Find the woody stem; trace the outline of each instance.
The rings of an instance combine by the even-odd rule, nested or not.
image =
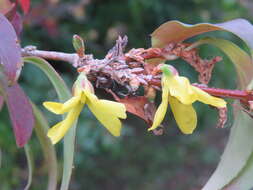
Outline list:
[[[74,65],[79,61],[78,55],[75,53],[66,53],[51,51],[38,50],[34,48],[27,47],[22,49],[22,56],[35,56],[50,60],[64,61]],[[210,94],[211,95],[219,97],[235,99],[245,101],[253,101],[253,91],[241,90],[222,89],[218,88],[212,88],[205,86],[197,84],[192,84],[195,86]],[[164,58],[163,53],[164,55],[164,50],[161,48],[150,48],[142,51],[144,52],[138,56],[140,56],[144,59],[160,58]],[[149,83],[149,84],[160,87],[160,79],[153,79],[147,82]],[[130,58],[126,56],[126,60]]]

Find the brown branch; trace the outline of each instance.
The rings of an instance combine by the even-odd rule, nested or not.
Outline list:
[[[128,89],[132,93],[136,91],[139,86],[150,87],[157,89],[160,89],[161,81],[160,83],[161,77],[159,70],[154,72],[158,64],[150,64],[145,61],[155,58],[170,60],[175,59],[181,56],[186,57],[191,61],[186,55],[182,53],[183,49],[180,49],[180,53],[174,49],[166,47],[164,48],[153,48],[145,49],[141,48],[137,49],[132,49],[127,53],[123,53],[128,38],[119,38],[115,46],[108,53],[104,59],[94,59],[92,55],[85,55],[81,58],[75,53],[66,53],[51,51],[46,51],[38,50],[32,46],[25,47],[22,51],[22,56],[37,56],[46,59],[70,62],[80,72],[86,72],[87,76],[96,83],[96,87],[108,88],[114,81]],[[252,91],[233,90],[227,89],[212,88],[202,85],[195,84],[195,85],[211,95],[220,97],[236,99],[240,100],[242,102],[248,102],[253,100],[253,95]],[[196,53],[194,53],[194,60],[198,60]]]

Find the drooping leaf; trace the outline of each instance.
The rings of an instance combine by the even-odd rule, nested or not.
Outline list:
[[[53,85],[56,91],[61,102],[65,102],[67,100],[71,97],[71,94],[61,77],[58,74],[48,62],[40,58],[36,57],[28,57],[24,58],[25,63],[26,62],[31,63],[37,66],[38,67],[46,74]],[[61,186],[61,190],[68,190],[69,185],[71,177],[73,165],[74,151],[75,140],[76,130],[76,121],[75,123],[68,131],[67,135],[65,135],[64,140],[64,155],[63,174]]]
[[[14,131],[15,136],[18,147],[23,147],[27,142],[30,139],[34,125],[34,118],[31,105],[27,97],[21,88],[18,84],[15,84],[15,85],[8,87],[7,86],[5,90],[6,94],[6,101],[10,117]]]
[[[21,51],[20,45],[17,36],[13,27],[9,21],[0,13],[0,37],[1,35],[0,42],[0,64],[3,65],[4,72],[9,82],[14,83],[17,79],[19,75],[22,66]]]
[[[250,158],[245,166],[241,171],[239,175],[230,183],[225,187],[224,186],[224,190],[233,190],[248,189],[252,189],[253,185],[252,177],[253,175],[253,154],[251,154]]]
[[[57,159],[55,149],[50,140],[47,136],[47,132],[49,128],[49,126],[46,119],[44,117],[40,110],[33,104],[33,110],[35,117],[36,121],[35,126],[35,131],[41,145],[42,146],[43,154],[45,158],[45,163],[48,169],[48,183],[47,190],[56,190],[57,186],[57,175],[58,171],[57,164]]]
[[[243,19],[237,19],[229,21],[223,23],[215,24],[206,23],[202,23],[194,25],[185,24],[177,21],[170,21],[163,24],[158,28],[151,34],[152,38],[152,46],[155,47],[162,47],[168,44],[169,43],[175,43],[183,41],[191,37],[207,32],[213,31],[224,30],[230,32],[231,32],[236,35],[248,44],[249,47],[253,49],[253,27],[247,20]]]
[[[203,190],[218,190],[222,189],[234,179],[235,179],[246,165],[251,154],[253,150],[252,141],[253,128],[252,127],[252,119],[244,112],[240,110],[235,119],[233,126],[232,126],[228,142],[217,168],[207,183],[203,188]]]
[[[37,57],[24,57],[23,59],[25,63],[26,62],[33,64],[42,70],[46,75],[49,79],[50,81],[53,85],[61,102],[65,102],[67,100],[71,97],[71,94],[69,90],[65,90],[67,89],[67,87],[65,83],[58,73],[55,70],[47,61],[41,58]]]
[[[147,122],[148,122],[148,120],[145,115],[144,108],[144,107],[147,102],[147,98],[143,97],[126,97],[122,99],[119,99],[119,102],[123,103],[126,107],[127,111],[143,119]]]
[[[230,32],[236,35],[240,38],[246,43],[247,43],[250,48],[253,48],[253,25],[244,19],[237,19],[226,22],[217,24],[203,23],[198,24],[194,25],[185,24],[177,21],[170,21],[163,24],[152,33],[152,47],[163,47],[170,43],[175,43],[183,41],[189,38],[206,32],[222,30]],[[249,61],[250,57],[246,57],[244,52],[240,51],[239,55],[240,54],[244,54],[242,58],[237,56],[230,54],[230,58],[236,59],[237,63],[235,65],[239,70],[237,71],[239,75],[249,76],[244,80],[244,84],[241,83],[241,87],[245,88],[251,80],[252,72],[252,61],[253,60]],[[238,60],[243,60],[243,58],[247,62],[238,62]],[[216,39],[216,44],[221,43],[226,43],[224,42],[219,42]],[[223,48],[224,52],[227,48]],[[232,48],[235,50],[236,48]]]
[[[223,188],[237,177],[241,172],[245,168],[249,158],[253,151],[253,143],[247,136],[253,135],[252,125],[253,120],[245,113],[241,111],[235,115],[235,121],[231,131],[230,137],[220,162],[217,168],[203,189],[209,190],[210,189],[219,189]],[[203,44],[205,43],[210,44],[216,46],[222,50],[231,60],[235,65],[239,80],[239,86],[245,89],[252,79],[253,73],[253,67],[252,60],[248,54],[242,50],[237,46],[231,42],[226,40],[214,38],[205,38],[198,41],[199,44]],[[239,151],[239,150],[245,143],[247,146]],[[243,185],[247,184],[250,189],[249,184],[245,182]],[[248,188],[237,188],[240,189],[248,189]],[[253,183],[251,183],[251,188],[253,185]]]
[[[248,171],[248,173],[245,173],[246,178],[250,173],[246,164],[253,152],[253,142],[251,139],[252,135],[253,137],[252,120],[247,114],[242,111],[238,111],[235,115],[235,121],[232,127],[228,142],[223,154],[220,162],[214,173],[202,190],[219,190],[225,188],[225,186],[232,182],[234,185],[235,189],[247,189],[251,188],[253,184],[250,184],[251,180],[244,183],[244,186],[235,186],[235,185],[242,184],[236,177],[242,175],[243,171]],[[234,20],[219,24],[210,24],[206,23],[193,25],[189,25],[174,21],[168,22],[159,27],[152,35],[152,45],[155,47],[163,47],[169,43],[177,43],[199,34],[211,31],[222,30],[231,32],[239,37],[246,42],[249,47],[253,49],[253,27],[247,20],[241,19]],[[252,73],[253,69],[252,59],[248,55],[235,45],[225,40],[212,39],[203,39],[203,43],[207,42],[218,47],[227,54],[230,59],[234,62],[239,78],[239,84],[240,88],[246,89],[250,83],[253,77]],[[237,183],[233,183],[233,180],[237,181]]]
[[[30,0],[18,0],[24,13],[27,14],[30,8]]]
[[[34,165],[33,160],[32,152],[30,147],[29,144],[26,144],[25,147],[25,154],[27,159],[28,171],[29,169],[28,180],[27,184],[24,189],[25,190],[29,190],[30,187],[32,182],[33,169]]]
[[[115,100],[119,102],[124,104],[126,108],[127,112],[131,113],[139,117],[144,120],[144,121],[150,125],[151,125],[153,120],[156,109],[154,104],[150,102],[149,102],[148,98],[147,98],[143,96],[130,97],[120,98],[114,93],[111,90],[110,92],[113,96]]]

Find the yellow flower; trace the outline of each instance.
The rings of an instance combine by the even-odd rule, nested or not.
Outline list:
[[[192,105],[195,101],[199,101],[203,103],[211,105],[215,107],[221,108],[226,107],[226,102],[222,99],[214,97],[194,86],[192,86],[187,78],[172,74],[167,66],[164,65],[162,68],[163,72],[162,79],[162,101],[157,110],[155,114],[153,124],[149,130],[152,130],[158,127],[161,123],[166,113],[167,108],[169,103],[170,105],[177,124],[182,132],[185,134],[191,134],[196,127],[197,123],[197,115]]]
[[[81,75],[77,80],[74,89],[74,96],[70,99],[64,103],[50,102],[44,102],[43,104],[47,109],[56,114],[61,114],[68,113],[65,119],[57,124],[50,128],[47,135],[51,140],[53,144],[55,144],[62,139],[68,130],[78,118],[83,107],[86,104],[99,121],[107,128],[112,135],[116,136],[120,136],[121,126],[121,122],[118,118],[125,119],[126,117],[126,109],[124,104],[106,100],[100,100],[94,95],[92,90],[89,86],[89,83],[85,76]],[[85,81],[85,87],[82,87],[83,81]]]

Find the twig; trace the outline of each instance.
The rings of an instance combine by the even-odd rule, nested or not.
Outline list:
[[[159,73],[152,74],[147,68],[149,63],[145,61],[155,58],[167,59],[170,56],[172,60],[179,56],[173,56],[171,49],[165,48],[156,48],[142,49],[144,48],[134,49],[131,50],[127,53],[123,53],[124,48],[126,44],[127,39],[123,38],[119,38],[115,47],[111,49],[104,59],[93,59],[93,55],[86,55],[81,58],[75,53],[65,53],[53,51],[48,51],[38,50],[33,46],[28,46],[22,49],[22,56],[37,56],[45,59],[63,61],[67,62],[71,64],[78,69],[79,72],[86,72],[90,79],[96,82],[97,87],[108,88],[108,85],[110,85],[115,81],[119,84],[127,88],[131,92],[136,91],[140,85],[153,88],[160,89],[161,83],[160,84],[161,76]],[[213,88],[208,87],[204,85],[194,84],[196,86],[200,88],[211,95],[226,98],[230,98],[239,100],[242,102],[248,102],[253,100],[253,92],[251,91],[236,90]]]
[[[38,49],[34,46],[26,46],[26,47],[22,49],[22,56],[35,56],[50,60],[54,60],[63,61],[70,63],[73,65],[77,64],[77,63],[79,59],[78,55],[75,53],[65,53],[53,51],[36,50]]]

